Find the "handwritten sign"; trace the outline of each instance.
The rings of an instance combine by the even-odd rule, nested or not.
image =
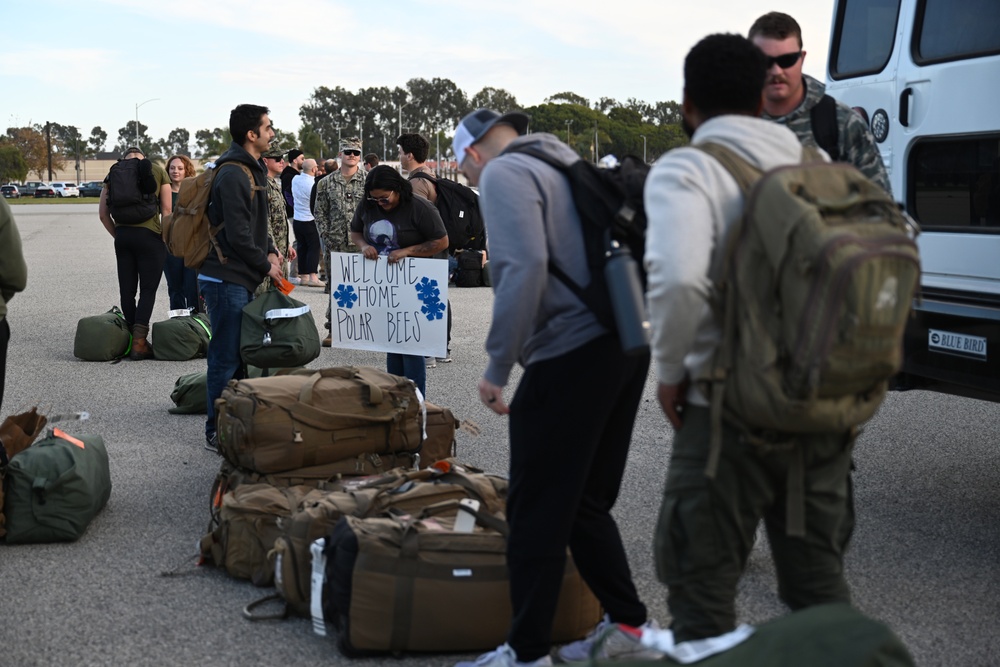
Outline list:
[[[372,261],[357,253],[332,252],[331,257],[331,330],[333,347],[443,357],[447,352],[447,316],[448,262],[442,259],[408,258],[392,264],[383,255]]]

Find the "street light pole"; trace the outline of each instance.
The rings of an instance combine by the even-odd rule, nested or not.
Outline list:
[[[642,137],[643,141],[643,162],[646,163],[646,151],[647,139],[646,135],[639,135]]]
[[[408,103],[404,103],[398,106],[398,135],[396,136],[401,136],[402,134],[401,113],[403,108],[408,105]]]
[[[139,144],[139,122],[138,109],[142,106],[152,101],[157,101],[161,98],[152,98],[140,103],[135,104],[135,115],[136,124],[135,128],[136,140],[136,146],[141,149],[141,146]]]
[[[570,142],[570,126],[572,122],[572,119],[569,119],[565,121],[566,126],[567,136],[566,142],[569,146]]]

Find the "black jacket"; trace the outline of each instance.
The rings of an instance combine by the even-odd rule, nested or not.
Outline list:
[[[277,252],[269,239],[268,208],[266,189],[266,172],[260,161],[256,160],[241,146],[234,143],[216,162],[216,169],[221,169],[213,180],[208,214],[212,225],[224,224],[217,238],[227,262],[222,264],[214,251],[210,252],[200,270],[203,275],[242,285],[252,293],[271,269],[267,254]],[[259,188],[251,199],[251,185],[244,170],[234,167],[222,168],[228,162],[241,162],[249,168]]]

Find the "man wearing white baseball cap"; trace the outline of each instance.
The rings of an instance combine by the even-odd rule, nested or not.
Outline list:
[[[517,111],[504,114],[482,108],[462,118],[452,143],[460,168],[472,185],[479,185],[481,209],[488,229],[494,299],[492,325],[485,344],[490,360],[478,385],[482,403],[500,415],[509,414],[510,460],[507,516],[510,528],[507,551],[513,617],[506,643],[474,662],[460,662],[457,667],[551,666],[552,629],[569,547],[577,568],[608,614],[592,636],[559,649],[562,661],[588,660],[591,646],[607,622],[644,626],[648,614],[637,594],[616,523],[611,514],[624,472],[635,416],[645,383],[650,356],[625,357],[615,332],[607,330],[588,307],[548,269],[553,263],[580,286],[590,283],[581,225],[568,180],[559,170],[519,150],[531,147],[567,164],[581,159],[572,149],[547,132],[526,135],[529,117]],[[602,643],[598,658],[653,658],[634,638],[613,629]],[[502,391],[516,362],[526,369],[509,406]]]

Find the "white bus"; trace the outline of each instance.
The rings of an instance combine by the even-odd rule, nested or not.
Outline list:
[[[899,377],[901,387],[921,387],[1000,402],[1000,0],[836,0],[828,68],[828,92],[866,115],[889,173],[893,194],[921,226],[922,295],[914,303],[915,314],[907,331],[904,373]]]

